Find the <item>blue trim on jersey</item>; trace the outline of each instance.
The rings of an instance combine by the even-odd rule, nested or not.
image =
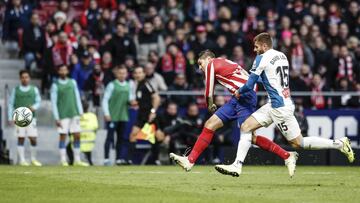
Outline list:
[[[261,60],[263,57],[263,55],[257,55],[255,59],[255,65],[256,63],[255,70],[260,64]]]
[[[282,107],[284,106],[284,102],[282,97],[278,94],[277,90],[275,89],[271,86],[269,81],[264,71],[262,74],[261,72],[261,76],[263,83],[264,86],[269,95],[271,101],[271,105],[273,108],[277,108]]]
[[[258,80],[259,76],[253,73],[251,73],[246,83],[238,90],[240,94],[242,94],[251,90],[253,90],[255,85]]]

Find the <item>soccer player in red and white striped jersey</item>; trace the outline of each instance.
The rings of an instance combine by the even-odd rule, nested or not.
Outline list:
[[[231,94],[235,94],[237,90],[243,86],[247,82],[249,75],[247,71],[237,64],[229,60],[221,58],[215,58],[215,56],[210,50],[205,50],[199,54],[198,64],[200,69],[204,71],[206,79],[206,87],[205,94],[208,110],[214,113],[206,122],[202,132],[199,136],[189,156],[180,156],[170,152],[170,157],[177,163],[187,171],[189,172],[200,155],[208,146],[211,142],[215,131],[223,126],[224,123],[237,120],[239,127],[256,109],[257,100],[255,91],[252,90],[245,94],[241,95],[240,99],[238,99],[234,96],[224,105],[218,109],[216,105],[213,103],[214,91],[214,85],[218,82],[229,90]],[[218,166],[214,167],[220,172],[228,174],[226,175],[238,176],[240,175],[243,163],[249,148],[251,147],[251,141],[263,149],[275,153],[284,160],[295,158],[289,155],[290,153],[281,148],[281,147],[265,137],[261,136],[250,135],[250,137],[245,139],[241,138],[238,145],[237,156],[235,161],[231,166],[234,170],[220,170],[223,168]],[[290,176],[294,174],[295,167],[288,167]]]

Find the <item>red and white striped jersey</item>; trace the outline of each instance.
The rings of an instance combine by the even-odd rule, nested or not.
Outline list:
[[[205,70],[206,85],[205,96],[207,101],[209,97],[213,97],[214,91],[215,80],[219,81],[218,82],[229,90],[231,94],[233,94],[246,83],[249,77],[249,73],[239,65],[227,59],[221,58],[216,58],[210,61]]]

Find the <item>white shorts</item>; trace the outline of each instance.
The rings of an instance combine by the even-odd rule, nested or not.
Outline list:
[[[59,126],[57,129],[59,134],[77,133],[79,133],[81,132],[80,121],[80,117],[78,116],[76,116],[72,118],[68,118],[62,119],[60,121],[61,125],[61,129]]]
[[[24,127],[20,127],[16,126],[15,129],[15,135],[18,137],[22,137],[20,138],[27,137],[37,137],[38,135],[38,131],[36,125],[36,121],[35,117],[30,124],[29,126]]]
[[[299,136],[301,132],[299,125],[294,115],[294,110],[295,108],[293,104],[278,108],[272,108],[270,103],[267,103],[251,115],[264,127],[268,126],[274,122],[279,130],[288,141],[292,140]]]

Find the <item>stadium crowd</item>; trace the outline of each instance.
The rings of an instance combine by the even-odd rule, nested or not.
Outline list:
[[[125,68],[130,73],[128,79],[132,79],[132,73],[139,66],[143,67],[147,79],[155,92],[167,90],[202,90],[204,86],[203,76],[196,63],[197,54],[204,49],[213,50],[217,56],[227,58],[237,63],[249,71],[255,56],[252,45],[252,38],[260,32],[269,32],[273,38],[275,48],[285,53],[291,64],[290,73],[290,90],[295,91],[310,91],[314,95],[307,97],[295,98],[296,102],[306,108],[322,109],[331,108],[355,108],[360,106],[359,97],[348,95],[337,97],[328,97],[321,94],[325,91],[360,91],[360,3],[355,0],[334,1],[324,0],[259,0],[251,1],[229,0],[150,0],[146,1],[124,0],[44,1],[38,0],[9,0],[2,8],[2,40],[10,51],[16,49],[25,60],[26,69],[36,72],[41,72],[42,81],[41,94],[47,94],[52,82],[57,76],[58,68],[65,64],[69,69],[71,77],[76,80],[81,96],[86,98],[90,95],[95,106],[101,106],[101,96],[105,91],[105,87],[115,78],[114,71]],[[205,119],[199,114],[199,109],[205,105],[203,97],[173,95],[161,98],[165,113],[159,117],[160,128],[169,134],[176,130],[166,127],[186,124],[191,127],[182,133],[177,133],[171,138],[180,139],[187,145],[193,145]],[[228,143],[230,132],[221,131],[218,143]],[[226,97],[217,97],[217,104],[222,105]],[[171,144],[167,135],[162,141]]]

